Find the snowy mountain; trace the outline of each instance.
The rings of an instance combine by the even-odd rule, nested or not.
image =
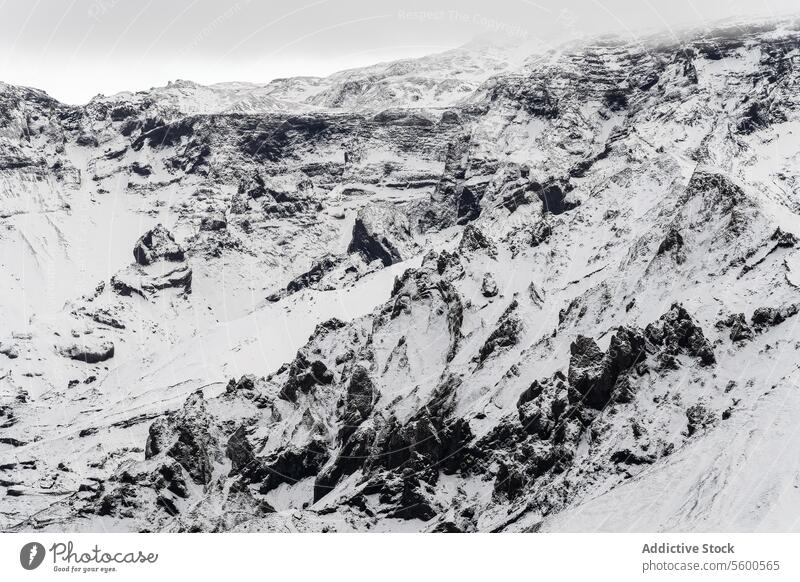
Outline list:
[[[381,63],[367,67],[342,71],[326,77],[299,77],[275,80],[266,84],[240,83],[222,83],[206,86],[184,80],[171,81],[167,86],[133,93],[125,92],[110,96],[96,96],[87,107],[96,110],[99,117],[112,113],[112,119],[126,117],[126,112],[145,111],[173,119],[187,115],[233,113],[258,114],[340,110],[374,112],[392,108],[425,107],[449,107],[468,97],[488,78],[522,64],[526,55],[524,45],[478,39],[460,48],[420,58]]]
[[[207,87],[183,81],[145,92],[95,98],[85,106],[66,106],[36,90],[0,84],[0,529],[4,531],[795,531],[800,497],[797,450],[800,237],[800,29],[796,20],[651,38],[634,44],[606,36],[523,58],[484,44],[319,78],[285,79],[262,85],[232,83]]]

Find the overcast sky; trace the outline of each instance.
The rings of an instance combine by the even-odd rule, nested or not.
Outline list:
[[[233,80],[263,82],[279,77],[302,75],[325,75],[338,70],[409,56],[418,56],[452,48],[483,34],[551,45],[578,36],[614,31],[635,37],[648,29],[675,29],[691,24],[706,25],[725,17],[784,15],[800,9],[796,0],[402,0],[396,2],[355,0],[0,0],[0,81],[40,88],[67,103],[83,103],[96,94],[150,88],[178,78],[207,83]]]

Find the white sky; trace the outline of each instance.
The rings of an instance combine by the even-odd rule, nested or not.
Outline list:
[[[337,70],[445,50],[486,34],[553,45],[577,36],[614,32],[636,37],[648,29],[673,29],[691,25],[708,25],[723,18],[751,16],[778,16],[800,10],[797,0],[403,0],[396,2],[357,0],[0,0],[0,81],[40,88],[66,103],[83,103],[96,94],[150,88],[178,78],[207,83],[226,81],[266,82],[276,77],[329,74]]]

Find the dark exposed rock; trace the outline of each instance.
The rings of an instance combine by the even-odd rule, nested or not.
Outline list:
[[[747,324],[744,313],[739,313],[737,314],[732,314],[725,319],[717,322],[716,327],[720,329],[725,328],[729,328],[730,332],[729,336],[732,341],[741,341],[748,340],[753,338],[753,329]]]
[[[693,175],[688,184],[683,199],[687,201],[694,197],[702,197],[706,202],[706,206],[711,207],[721,214],[730,216],[731,220],[727,229],[734,234],[738,234],[740,225],[737,221],[737,210],[748,204],[748,198],[744,191],[728,177],[723,174],[697,170]]]
[[[438,274],[442,276],[443,280],[450,281],[454,281],[463,277],[465,273],[464,266],[459,255],[455,252],[451,253],[443,249],[436,258],[436,269]]]
[[[374,427],[362,425],[355,430],[345,441],[340,451],[331,464],[317,475],[314,488],[314,501],[316,502],[330,492],[343,477],[351,474],[363,466],[371,454],[376,435]]]
[[[552,119],[558,117],[559,113],[558,101],[550,89],[543,83],[534,78],[519,76],[509,76],[496,83],[490,94],[490,100],[507,99],[515,103],[530,115],[547,119]]]
[[[611,146],[607,143],[604,148],[597,154],[582,160],[574,165],[569,171],[569,176],[577,178],[584,177],[593,166],[599,161],[607,158],[611,151]]]
[[[736,125],[736,132],[747,135],[765,129],[774,123],[778,123],[786,121],[786,116],[782,113],[778,107],[775,107],[771,100],[762,100],[754,99],[745,106]]]
[[[138,162],[134,162],[130,168],[132,172],[142,177],[149,177],[152,173],[152,169],[148,164],[143,165]]]
[[[423,492],[423,485],[419,480],[415,478],[413,472],[404,472],[400,480],[399,495],[392,499],[386,499],[384,496],[384,501],[394,504],[395,508],[387,514],[387,517],[410,520],[411,519],[417,519],[423,521],[428,521],[436,516],[437,513],[428,497]]]
[[[698,80],[697,71],[694,62],[695,52],[691,49],[685,49],[678,51],[674,60],[681,65],[681,70],[683,75],[690,84],[697,84]]]
[[[83,147],[89,147],[96,148],[99,144],[97,139],[95,136],[88,134],[80,134],[76,140],[77,145]]]
[[[462,225],[474,220],[480,216],[481,212],[481,201],[484,195],[485,185],[480,183],[470,184],[464,183],[456,191],[456,223]]]
[[[345,399],[345,407],[342,419],[343,425],[339,433],[339,439],[343,442],[347,441],[355,430],[371,413],[374,403],[377,399],[378,393],[366,369],[362,366],[356,366],[348,384]]]
[[[164,495],[158,495],[156,501],[156,505],[164,509],[169,516],[174,516],[179,514],[179,510],[177,506],[174,501],[170,498]]]
[[[297,397],[297,392],[308,393],[314,386],[331,384],[334,378],[332,373],[323,362],[316,360],[311,363],[303,352],[298,352],[295,358],[289,366],[288,377],[279,395],[283,399],[292,402],[296,401]]]
[[[520,177],[507,182],[502,186],[497,194],[499,200],[498,204],[513,213],[520,207],[531,203],[532,199],[532,192],[537,190],[538,184],[532,183],[526,178]]]
[[[71,359],[81,361],[90,364],[106,361],[114,356],[114,344],[110,341],[103,341],[96,343],[76,343],[64,346],[59,349],[60,354]]]
[[[549,222],[545,220],[542,220],[535,224],[529,231],[530,235],[529,244],[532,247],[537,247],[546,241],[552,235],[552,228]]]
[[[134,140],[131,145],[133,150],[138,151],[146,144],[155,149],[174,146],[181,142],[184,138],[188,138],[193,134],[195,119],[190,117],[177,120],[174,122],[156,126],[148,130],[151,124],[160,122],[162,120],[154,120],[146,124],[141,135]]]
[[[127,281],[117,273],[110,280],[110,285],[114,293],[125,297],[129,297],[136,295],[143,297],[145,296],[143,290],[138,286],[133,285]]]
[[[176,243],[172,234],[162,225],[158,225],[143,235],[136,244],[133,251],[134,258],[139,265],[148,265],[158,260],[163,259],[170,261],[183,261],[185,257],[183,249]]]
[[[566,185],[556,182],[551,182],[540,186],[536,183],[532,187],[542,202],[544,212],[556,215],[564,213],[577,207],[580,203],[567,200],[567,194],[568,190]]]
[[[382,467],[386,469],[413,468],[435,479],[439,469],[451,474],[461,469],[463,460],[468,451],[467,445],[473,437],[468,420],[461,418],[451,418],[453,396],[460,382],[457,377],[449,376],[436,389],[429,404],[421,409],[404,425],[400,425],[394,417],[390,417],[385,425],[381,427],[376,436],[373,453],[367,463],[367,468]]]
[[[451,361],[459,348],[462,336],[461,329],[463,319],[464,307],[460,296],[454,285],[444,279],[448,274],[447,268],[443,270],[440,277],[439,268],[439,256],[434,253],[426,256],[421,268],[408,270],[400,277],[395,280],[395,284],[391,294],[392,305],[388,314],[390,318],[394,319],[402,313],[410,312],[412,305],[416,302],[422,301],[441,304],[446,315],[450,339],[447,354],[447,361]],[[433,269],[435,260],[436,270]]]
[[[256,390],[256,377],[253,375],[243,375],[238,381],[231,379],[227,384],[225,393],[227,397],[234,397],[241,396],[247,399],[251,399],[255,396]]]
[[[501,462],[496,475],[493,490],[494,497],[504,496],[512,500],[516,498],[522,494],[528,481],[526,475],[516,466]]]
[[[687,432],[688,436],[691,436],[697,432],[706,428],[712,425],[716,422],[716,415],[705,406],[699,403],[687,409],[686,414],[688,423],[687,426]]]
[[[770,238],[770,240],[775,242],[776,246],[780,248],[795,248],[799,242],[797,238],[792,232],[784,232],[781,228],[777,228]]]
[[[497,253],[496,245],[475,225],[467,225],[463,230],[458,249],[461,254],[468,256],[475,252],[484,251],[491,257],[495,257]]]
[[[500,318],[497,326],[489,336],[479,352],[478,359],[480,365],[489,357],[500,349],[512,347],[517,344],[520,335],[522,331],[522,321],[517,313],[518,302],[514,299]]]
[[[0,444],[6,444],[15,447],[21,447],[26,445],[26,442],[13,437],[5,436],[0,437]],[[96,428],[95,431],[96,433]]]
[[[359,210],[353,228],[352,239],[348,247],[348,253],[359,253],[368,262],[379,260],[386,266],[396,263],[408,258],[407,250],[414,245],[407,217],[393,205],[386,203],[370,203]]]
[[[109,116],[111,120],[117,122],[122,121],[135,115],[138,113],[138,109],[130,104],[121,104],[111,109]]]
[[[261,483],[259,490],[262,494],[267,493],[284,483],[292,485],[303,479],[317,475],[329,458],[329,453],[324,443],[314,440],[304,447],[298,448],[292,445],[286,447],[269,457],[257,459],[257,463],[253,463],[253,468],[245,470],[247,477],[252,481]]]
[[[579,335],[570,346],[571,356],[569,370],[569,383],[578,393],[579,398],[591,391],[593,387],[599,380],[603,374],[603,366],[604,354],[592,338]],[[601,400],[601,407],[605,402]],[[608,387],[603,387],[607,392]]]
[[[535,434],[542,439],[550,438],[553,430],[568,407],[566,378],[561,372],[557,372],[552,378],[544,378],[540,380],[535,380],[520,396],[517,403],[519,417],[523,430],[530,434]]]
[[[315,262],[309,270],[297,276],[288,283],[284,291],[275,293],[269,296],[268,300],[273,302],[278,301],[287,295],[312,286],[321,281],[324,276],[333,270],[336,266],[340,264],[341,259],[332,255],[328,255]]]
[[[452,521],[446,520],[438,523],[434,527],[431,531],[433,533],[463,533],[466,531],[463,530],[455,523]]]
[[[373,118],[376,123],[388,125],[401,125],[427,127],[433,126],[434,122],[429,118],[419,114],[402,109],[395,110],[387,110],[380,112]]]
[[[161,275],[152,277],[148,280],[145,280],[142,285],[142,289],[150,292],[171,288],[183,290],[186,293],[191,293],[192,289],[193,270],[185,265]]]
[[[630,375],[620,375],[616,382],[613,397],[613,401],[620,404],[625,404],[633,401],[636,391]],[[641,362],[637,367],[637,372],[644,362]]]
[[[182,409],[158,419],[150,427],[145,450],[145,458],[152,458],[162,453],[180,463],[196,484],[207,484],[211,481],[215,457],[216,439],[212,434],[212,420],[208,413],[202,392],[198,391],[189,396]]]
[[[498,286],[491,273],[485,273],[481,285],[481,292],[483,296],[489,298],[497,296],[498,292]]]
[[[220,212],[216,212],[210,215],[205,216],[201,219],[200,228],[201,231],[217,231],[224,230],[227,226],[227,221],[224,214]]]
[[[157,489],[165,489],[180,498],[184,499],[189,497],[188,486],[183,475],[183,471],[180,465],[174,462],[170,463],[169,462],[162,465],[158,470],[158,475],[154,484]]]
[[[753,313],[751,320],[754,329],[760,332],[770,327],[780,324],[790,317],[796,315],[800,309],[800,305],[796,304],[790,304],[778,308],[770,307],[761,307],[756,309]]]
[[[716,362],[712,348],[706,339],[701,328],[695,322],[682,305],[676,303],[671,306],[670,310],[655,322],[650,324],[646,327],[645,334],[650,342],[664,349],[667,354],[671,355],[686,354],[700,359],[702,365],[710,365]]]
[[[10,359],[16,359],[19,355],[19,351],[16,345],[9,343],[4,343],[0,342],[0,354],[4,355]]]
[[[626,109],[628,106],[628,93],[626,90],[619,88],[614,88],[606,92],[604,96],[604,105],[611,111],[617,112]]]
[[[117,329],[124,329],[127,327],[113,314],[112,314],[108,308],[99,308],[90,314],[89,314],[92,320],[102,325],[105,325]]]
[[[97,515],[102,516],[121,516],[122,513],[138,506],[135,488],[129,483],[121,483],[104,495],[101,498],[97,508]]]
[[[226,454],[231,461],[231,474],[236,474],[241,472],[249,466],[255,459],[253,448],[247,437],[247,432],[245,426],[240,426],[231,436],[226,445]]]
[[[468,188],[464,193],[464,184],[469,158],[471,139],[469,134],[463,134],[447,144],[444,170],[429,200],[426,204],[419,222],[419,230],[423,232],[431,230],[440,230],[456,223],[465,224],[480,215],[480,190]]]
[[[571,356],[569,371],[570,401],[574,403],[582,402],[595,409],[601,409],[609,402],[616,387],[619,377],[630,370],[645,357],[645,337],[640,331],[632,328],[620,327],[611,339],[608,351],[605,355],[591,338],[580,336],[570,345]]]
[[[545,299],[545,292],[537,286],[535,282],[531,282],[528,286],[527,290],[529,298],[530,298],[534,305],[541,307],[544,303]]]
[[[611,462],[618,464],[638,465],[655,463],[656,458],[651,454],[641,454],[635,453],[628,449],[621,449],[613,453],[610,458]]]
[[[672,228],[660,244],[656,254],[659,255],[663,255],[669,252],[677,264],[681,264],[685,261],[686,257],[683,251],[684,241],[682,236],[676,229]]]

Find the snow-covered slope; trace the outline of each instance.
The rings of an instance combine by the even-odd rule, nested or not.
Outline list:
[[[630,44],[607,37],[517,60],[481,44],[421,59],[384,64],[316,79],[287,79],[264,85],[229,84],[207,87],[181,82],[147,92],[95,99],[84,107],[67,107],[34,90],[0,85],[0,496],[2,530],[333,531],[797,530],[796,406],[800,254],[798,162],[800,30],[790,21]]]

